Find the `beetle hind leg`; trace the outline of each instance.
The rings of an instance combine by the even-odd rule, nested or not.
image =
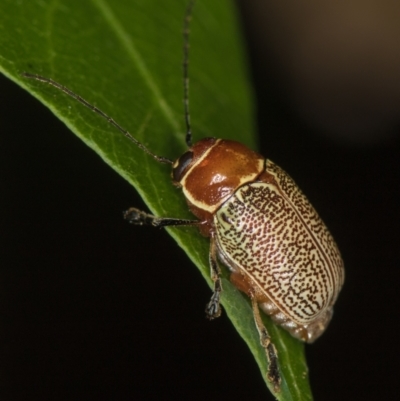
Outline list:
[[[257,300],[254,295],[250,297],[251,299],[255,323],[260,337],[260,341],[261,345],[265,350],[268,362],[268,370],[266,375],[268,380],[272,383],[275,391],[276,392],[280,391],[281,379],[278,366],[278,357],[276,349],[264,324],[262,321],[260,314]]]
[[[211,237],[210,245],[209,258],[209,262],[211,273],[211,278],[214,283],[214,290],[211,298],[209,302],[206,307],[206,317],[210,320],[217,318],[221,315],[220,296],[222,290],[221,273],[217,260],[216,251],[215,239]]]

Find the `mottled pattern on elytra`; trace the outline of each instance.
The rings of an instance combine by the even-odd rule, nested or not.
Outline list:
[[[343,283],[344,275],[342,259],[333,238],[316,212],[291,178],[276,165],[268,161],[267,172],[273,175],[277,184],[260,182],[247,184],[238,189],[221,207],[214,216],[218,249],[228,266],[239,269],[251,278],[288,318],[299,324],[308,324],[333,304]]]

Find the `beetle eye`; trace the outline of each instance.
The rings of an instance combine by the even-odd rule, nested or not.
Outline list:
[[[180,182],[183,177],[184,173],[186,172],[187,168],[191,163],[193,159],[193,152],[189,151],[186,151],[175,163],[172,172],[172,176],[174,181],[176,182]]]

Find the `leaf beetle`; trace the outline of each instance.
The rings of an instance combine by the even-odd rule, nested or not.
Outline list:
[[[273,321],[299,340],[311,343],[323,333],[332,317],[333,307],[344,281],[344,265],[337,245],[323,222],[307,199],[288,174],[268,159],[238,142],[224,139],[206,138],[192,144],[189,105],[188,57],[189,53],[189,26],[194,0],[190,0],[186,11],[184,22],[184,112],[186,127],[186,143],[189,149],[175,161],[154,154],[109,116],[64,86],[48,78],[28,73],[22,75],[54,86],[104,118],[142,150],[159,162],[172,165],[172,184],[181,188],[191,212],[196,216],[197,220],[157,217],[132,207],[123,215],[130,223],[139,225],[148,224],[156,227],[175,226],[197,226],[203,236],[210,237],[209,261],[214,290],[206,309],[208,319],[218,318],[221,314],[220,299],[222,288],[218,259],[230,270],[230,280],[238,289],[247,294],[251,301],[255,324],[268,360],[267,379],[273,383],[275,391],[279,391],[281,380],[276,349],[261,318],[259,308],[271,317]]]

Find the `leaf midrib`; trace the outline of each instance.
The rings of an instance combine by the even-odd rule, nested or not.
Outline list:
[[[143,58],[140,54],[133,42],[132,37],[127,32],[120,21],[112,11],[108,4],[105,0],[92,0],[92,2],[99,11],[101,13],[123,48],[126,50],[133,64],[140,73],[152,94],[156,103],[165,117],[167,121],[172,127],[174,135],[182,142],[182,138],[179,131],[180,125],[173,112],[157,84],[155,79],[152,75]]]

